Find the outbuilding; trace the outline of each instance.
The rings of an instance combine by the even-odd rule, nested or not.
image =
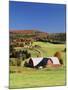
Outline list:
[[[56,57],[49,57],[45,58],[41,57],[36,57],[38,58],[30,58],[28,63],[28,67],[33,67],[31,68],[37,67],[35,68],[42,67],[47,67],[48,65],[53,66],[60,66],[60,63],[58,58]]]

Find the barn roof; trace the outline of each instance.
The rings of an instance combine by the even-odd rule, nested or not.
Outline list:
[[[44,57],[41,57],[37,58],[31,58],[33,62],[34,67],[35,66],[41,62],[43,58]]]

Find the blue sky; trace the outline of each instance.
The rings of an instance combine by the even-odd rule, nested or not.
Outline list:
[[[38,3],[22,2],[10,1],[9,6],[9,29],[12,30],[38,30],[46,32],[63,32],[67,31],[65,29],[65,19],[66,15],[65,17],[66,6],[63,4],[54,4]]]

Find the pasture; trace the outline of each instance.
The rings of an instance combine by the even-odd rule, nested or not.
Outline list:
[[[65,85],[66,83],[65,78],[66,80],[66,59],[65,55],[66,56],[65,52],[63,52],[63,51],[65,47],[65,45],[63,44],[53,44],[42,42],[35,42],[34,41],[33,46],[35,45],[39,45],[40,47],[41,48],[31,49],[29,47],[28,51],[33,55],[30,56],[35,57],[36,57],[38,53],[37,51],[39,51],[41,54],[41,56],[46,57],[48,57],[53,56],[56,51],[60,51],[62,52],[62,56],[64,64],[62,67],[56,68],[51,68],[37,69],[28,68],[24,67],[10,66],[10,71],[13,71],[13,73],[10,73],[10,81],[9,81],[10,83],[9,88],[25,88],[34,87],[38,87],[53,86],[58,86]],[[18,47],[17,49],[19,49]],[[23,49],[22,47],[21,49]]]

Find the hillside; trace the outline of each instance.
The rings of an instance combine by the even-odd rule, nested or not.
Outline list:
[[[8,32],[15,34],[34,34],[43,33],[48,34],[46,32],[42,32],[37,30],[11,30]]]
[[[36,40],[36,39],[45,38],[49,35],[48,34],[47,32],[43,32],[36,30],[10,30],[10,34],[11,38],[15,37],[16,38],[32,38]]]
[[[65,43],[66,39],[66,33],[49,33],[36,30],[12,30],[8,31],[10,32],[10,38],[18,38],[16,39],[25,38],[31,38],[35,40],[48,41],[48,42],[57,43]]]

